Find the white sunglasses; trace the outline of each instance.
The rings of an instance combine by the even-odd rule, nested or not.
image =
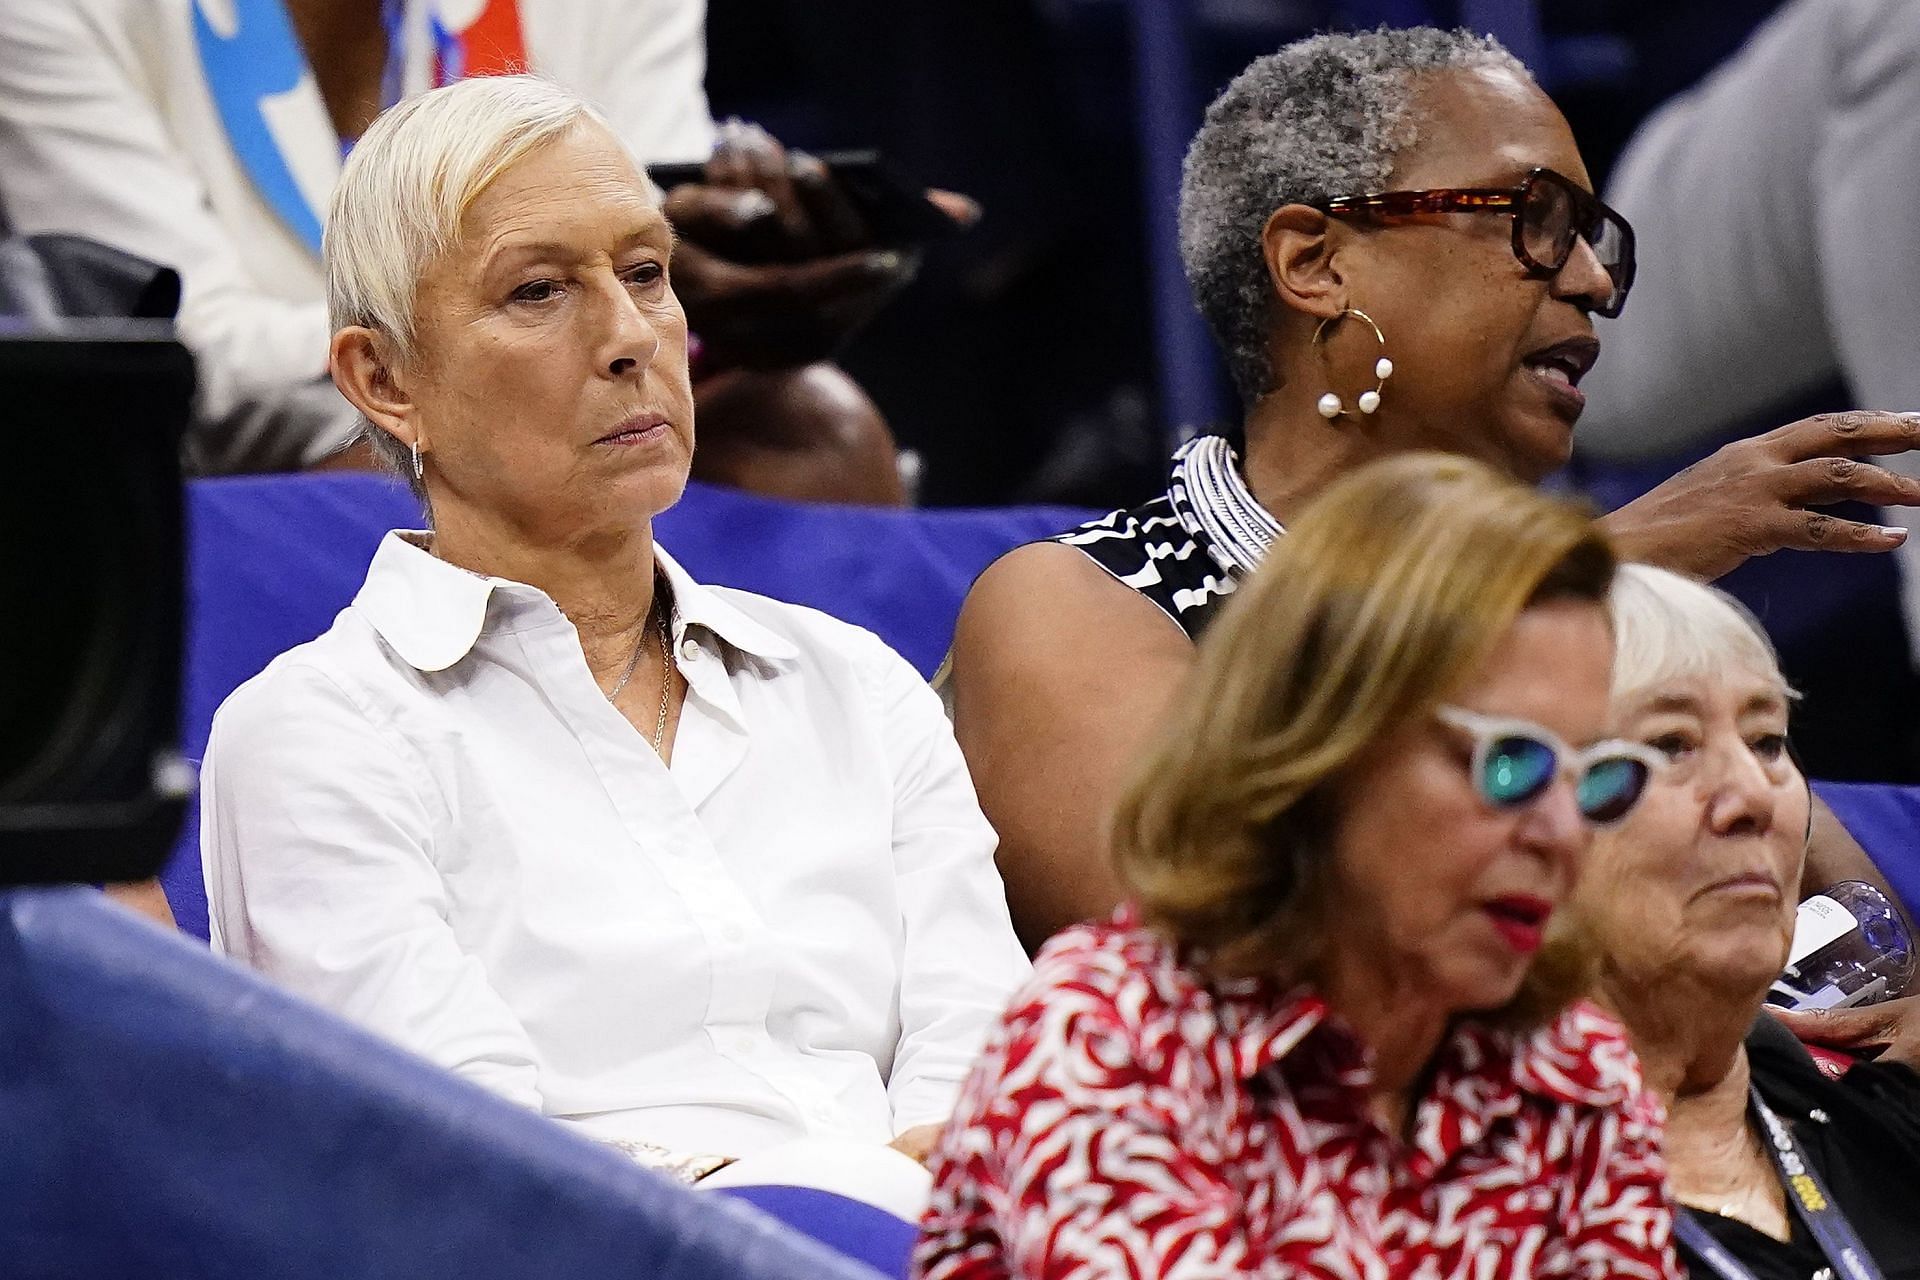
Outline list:
[[[1577,751],[1546,727],[1520,719],[1490,716],[1451,706],[1442,706],[1434,713],[1441,722],[1473,737],[1471,775],[1476,791],[1492,807],[1505,809],[1524,805],[1543,795],[1558,775],[1573,777],[1577,809],[1589,824],[1601,827],[1622,820],[1638,801],[1653,773],[1664,763],[1660,754],[1641,744],[1610,739]]]

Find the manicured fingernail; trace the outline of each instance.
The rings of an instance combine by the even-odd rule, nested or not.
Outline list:
[[[755,188],[743,191],[736,197],[735,204],[736,215],[744,222],[756,221],[777,213],[777,205],[771,197],[761,190]]]
[[[1902,527],[1880,526],[1880,531],[1888,537],[1903,541],[1909,533],[1908,529]]]
[[[895,251],[883,251],[869,255],[868,259],[870,267],[877,272],[891,273],[899,270],[904,262],[903,256]]]

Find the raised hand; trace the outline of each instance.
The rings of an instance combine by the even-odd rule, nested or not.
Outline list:
[[[1707,580],[1719,577],[1751,557],[1786,548],[1856,552],[1885,552],[1903,544],[1907,530],[1851,521],[1813,509],[1849,500],[1882,506],[1920,506],[1920,482],[1858,459],[1900,453],[1920,446],[1920,414],[1856,411],[1819,415],[1728,445],[1602,520],[1627,558],[1657,564]]]

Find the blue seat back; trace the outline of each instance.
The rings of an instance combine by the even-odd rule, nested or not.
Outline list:
[[[929,677],[943,658],[965,593],[978,573],[1007,549],[1076,524],[1089,513],[1065,508],[922,512],[793,504],[692,484],[683,500],[655,522],[660,541],[699,581],[743,589],[817,608],[873,630]],[[201,759],[214,712],[229,693],[279,654],[322,633],[358,590],[373,552],[388,529],[420,527],[420,507],[401,484],[381,477],[342,473],[202,480],[189,485],[188,652],[183,699],[182,750],[192,761]],[[183,930],[207,936],[206,906],[198,856],[198,813],[192,809],[162,882]]]
[[[696,485],[656,523],[661,542],[699,579],[816,607],[874,630],[930,676],[944,653],[965,592],[979,572],[1009,548],[1077,523],[1088,513],[1065,508],[916,512],[795,505]],[[357,591],[374,549],[387,529],[419,525],[419,507],[401,485],[383,478],[342,474],[198,481],[190,487],[189,625],[182,740],[188,758],[201,757],[213,713],[229,692],[279,653],[322,632]],[[1737,572],[1731,584],[1752,602],[1784,646],[1865,590],[1863,574],[1890,575],[1893,567],[1879,558],[1829,558],[1811,588],[1790,591],[1761,588],[1794,559],[1782,554]],[[1920,792],[1901,788],[1822,787],[1839,814],[1909,903],[1920,902]],[[183,929],[206,937],[206,910],[197,854],[198,814],[192,810],[163,882]],[[1584,476],[1608,506],[1627,500],[1658,478],[1625,472]]]

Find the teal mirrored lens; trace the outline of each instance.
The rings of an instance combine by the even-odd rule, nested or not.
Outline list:
[[[1637,801],[1648,779],[1648,769],[1644,762],[1630,757],[1613,757],[1594,762],[1579,781],[1576,791],[1577,807],[1590,822],[1603,823],[1613,822],[1625,816]]]
[[[1557,764],[1554,752],[1544,743],[1526,737],[1505,737],[1493,743],[1487,753],[1479,782],[1480,788],[1487,801],[1495,806],[1506,807],[1526,802],[1539,794],[1551,783]]]

